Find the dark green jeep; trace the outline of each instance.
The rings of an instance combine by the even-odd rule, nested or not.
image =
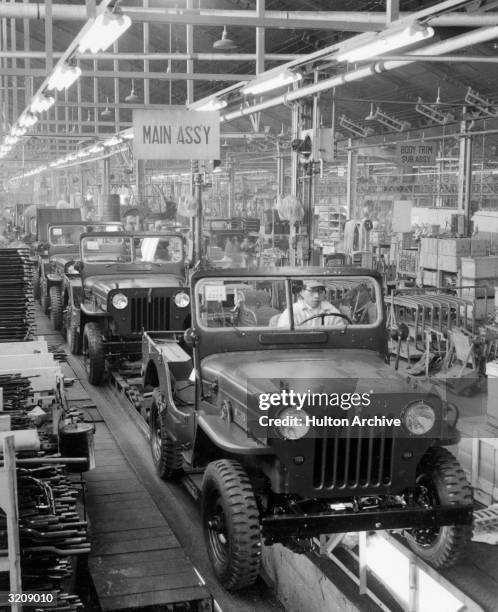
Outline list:
[[[152,455],[159,474],[167,480],[203,468],[202,498],[204,529],[208,551],[217,576],[227,589],[237,589],[253,582],[259,571],[262,544],[281,543],[301,551],[318,535],[342,532],[403,528],[411,548],[436,567],[448,566],[458,558],[472,533],[472,491],[458,462],[444,446],[457,442],[458,409],[444,399],[441,392],[402,376],[389,364],[381,275],[370,271],[350,268],[277,269],[263,272],[240,270],[196,271],[191,277],[192,321],[182,340],[174,333],[146,333],[142,344],[144,388],[154,389],[150,415]]]
[[[185,244],[182,236],[174,233],[110,233],[82,234],[80,247],[81,259],[75,266],[81,276],[81,292],[73,296],[66,309],[66,326],[69,342],[73,352],[78,352],[81,346],[90,383],[98,385],[104,381],[106,362],[141,358],[141,337],[144,330],[165,330],[184,331],[190,324],[190,300],[186,280],[186,269]]]

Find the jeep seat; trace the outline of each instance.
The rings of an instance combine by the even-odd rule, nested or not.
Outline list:
[[[263,290],[243,290],[244,300],[240,303],[241,309],[238,325],[243,326],[269,326],[270,320],[276,315],[280,315],[280,311],[270,305],[271,301],[271,294]]]

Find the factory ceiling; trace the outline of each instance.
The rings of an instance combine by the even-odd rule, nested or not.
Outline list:
[[[278,140],[290,139],[291,111],[299,103],[302,114],[311,113],[313,97],[319,108],[319,125],[334,128],[338,143],[364,135],[363,141],[382,144],[413,137],[439,135],[449,138],[462,129],[462,119],[467,121],[464,129],[487,134],[482,140],[482,159],[496,156],[498,140],[492,133],[498,129],[498,92],[496,84],[496,64],[498,60],[498,2],[494,0],[447,0],[441,3],[422,0],[256,0],[151,0],[34,2],[24,0],[0,3],[0,59],[1,133],[4,140],[36,93],[44,92],[47,80],[57,64],[67,61],[80,67],[83,75],[69,88],[57,93],[55,103],[0,160],[1,177],[5,179],[130,127],[133,109],[193,104],[202,99],[224,101],[222,133],[234,154],[271,151]],[[368,42],[379,31],[396,29],[398,23],[413,24],[415,16],[420,27],[435,29],[433,38],[421,45],[348,64],[337,60],[339,50],[352,36]],[[133,24],[108,50],[94,54],[77,52],[82,29],[103,8],[128,14]],[[303,78],[296,84],[253,97],[243,94],[241,84],[285,64]],[[226,38],[237,47],[229,48]]]

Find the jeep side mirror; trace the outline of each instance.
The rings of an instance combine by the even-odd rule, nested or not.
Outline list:
[[[188,328],[184,333],[184,341],[186,345],[190,347],[194,347],[197,343],[198,341],[198,337],[194,329],[192,328]]]

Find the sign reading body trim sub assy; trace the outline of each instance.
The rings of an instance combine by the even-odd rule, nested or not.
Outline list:
[[[220,136],[219,111],[157,110],[151,110],[135,109],[133,113],[133,154],[135,159],[150,160],[156,159],[195,160],[211,160],[220,158]]]

